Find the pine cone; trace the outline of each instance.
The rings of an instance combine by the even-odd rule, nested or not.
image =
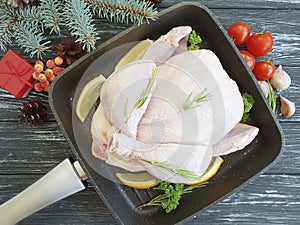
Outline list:
[[[46,105],[45,107],[40,100],[36,99],[37,100],[30,100],[26,103],[23,103],[23,108],[19,108],[22,114],[22,116],[20,120],[23,123],[27,123],[31,125],[40,124],[44,123],[47,119],[47,115],[48,116]]]
[[[65,67],[70,65],[78,59],[84,55],[84,51],[82,50],[82,46],[80,43],[76,42],[75,43],[76,39],[72,38],[71,39],[67,39],[63,40],[57,45],[56,46],[56,55],[62,57],[64,62],[61,66]]]
[[[17,7],[23,8],[25,6],[34,1],[35,0],[1,0],[8,5],[9,5],[16,8]]]

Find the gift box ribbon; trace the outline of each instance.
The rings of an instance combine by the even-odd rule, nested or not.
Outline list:
[[[6,80],[6,81],[2,86],[4,89],[6,86],[13,77],[16,77],[22,82],[31,88],[33,88],[33,84],[28,81],[27,80],[23,78],[23,76],[28,74],[28,71],[29,73],[31,69],[30,67],[26,67],[26,70],[22,71],[18,71],[11,62],[4,59],[4,63],[9,67],[12,73],[0,73],[1,74],[6,75],[10,75],[10,78]],[[24,63],[26,62],[24,61],[23,61]],[[3,62],[3,59],[2,60]]]

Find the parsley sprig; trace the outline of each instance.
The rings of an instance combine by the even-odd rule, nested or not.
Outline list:
[[[195,30],[193,30],[189,36],[188,40],[189,46],[188,45],[188,50],[196,50],[200,49],[199,45],[202,41],[201,37],[198,35],[197,34]]]
[[[242,123],[246,123],[250,115],[250,112],[253,107],[253,106],[255,102],[255,101],[252,95],[251,95],[246,92],[242,94],[242,98],[244,105],[244,109],[242,118],[240,122]]]
[[[208,182],[203,183],[195,185],[188,186],[183,184],[175,184],[169,183],[165,181],[160,181],[159,186],[154,188],[154,189],[162,191],[163,193],[157,196],[148,202],[140,206],[140,208],[150,206],[158,206],[162,207],[165,211],[167,213],[169,213],[177,208],[179,204],[181,198],[183,194],[191,193],[193,189],[202,187],[206,186]]]

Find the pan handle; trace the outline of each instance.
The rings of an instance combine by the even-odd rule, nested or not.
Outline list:
[[[76,160],[74,164],[67,158],[36,182],[19,194],[5,203],[0,206],[0,218],[1,224],[13,225],[35,212],[57,201],[84,189],[85,187],[83,180],[87,179],[87,178],[83,170]]]

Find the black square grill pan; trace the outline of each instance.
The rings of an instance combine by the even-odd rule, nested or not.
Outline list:
[[[200,4],[186,2],[178,4],[161,12],[158,20],[136,27],[132,27],[128,29],[102,44],[97,49],[81,58],[64,71],[53,83],[49,96],[49,102],[54,115],[66,138],[76,158],[81,164],[88,175],[90,181],[99,195],[99,201],[104,201],[108,208],[113,213],[120,224],[133,225],[147,225],[154,224],[159,225],[178,224],[183,223],[206,208],[216,203],[248,182],[273,163],[280,154],[283,144],[283,133],[267,102],[259,88],[252,73],[242,59],[237,49],[227,35],[225,30],[208,8]],[[210,181],[207,187],[194,190],[192,193],[183,196],[178,209],[167,215],[162,209],[149,207],[138,210],[138,206],[148,201],[157,195],[156,191],[150,189],[144,190],[131,189],[120,184],[112,182],[97,173],[83,155],[77,144],[74,132],[74,125],[72,119],[78,86],[83,79],[91,79],[99,74],[97,64],[101,62],[101,57],[107,52],[120,46],[139,41],[148,38],[155,40],[161,35],[167,33],[171,28],[182,25],[189,25],[200,34],[204,42],[202,47],[210,49],[218,56],[225,70],[237,83],[241,92],[248,92],[254,97],[256,102],[251,115],[251,123],[260,129],[259,134],[253,142],[243,150],[224,157],[224,162],[220,170]],[[107,76],[122,54],[111,55],[110,64],[103,73]]]

